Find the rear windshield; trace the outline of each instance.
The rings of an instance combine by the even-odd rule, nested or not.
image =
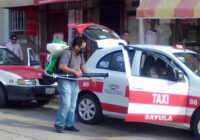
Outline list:
[[[109,29],[105,28],[101,26],[95,25],[91,26],[90,26],[85,29],[84,32],[85,35],[93,40],[99,40],[112,38],[113,39],[118,39],[120,38],[116,33]]]
[[[20,58],[17,57],[14,53],[9,50],[5,48],[0,48],[0,65],[22,65],[22,60],[21,62]]]
[[[200,55],[195,53],[175,53],[174,55],[182,62],[194,73],[199,76],[200,76]]]

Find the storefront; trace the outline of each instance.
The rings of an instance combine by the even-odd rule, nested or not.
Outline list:
[[[168,41],[170,45],[179,44],[184,44],[186,48],[199,52],[200,52],[200,24],[199,20],[200,16],[200,1],[198,0],[189,1],[187,0],[143,0],[139,7],[137,9],[137,18],[145,19],[143,20],[146,21],[150,21],[157,20],[157,26],[161,26],[160,21],[163,21],[163,19],[167,19],[168,21],[167,23],[170,28],[171,32],[171,36],[170,36]]]
[[[16,0],[16,2],[10,1],[9,3],[5,2],[0,4],[2,8],[3,7],[9,8],[9,26],[10,34],[17,34],[19,39],[19,43],[24,47],[31,47],[35,52],[39,54],[41,60],[43,65],[45,61],[47,52],[46,48],[46,44],[55,40],[62,40],[71,43],[72,30],[66,26],[70,23],[87,23],[91,22],[94,23],[98,23],[108,27],[120,34],[124,31],[125,18],[124,17],[124,0],[112,0],[108,1],[104,0]],[[87,46],[89,51],[94,44],[91,40],[87,40]],[[91,55],[87,53],[85,57],[87,58]]]
[[[42,3],[39,7],[39,33],[38,42],[39,46],[38,51],[43,64],[46,56],[46,47],[45,47],[47,43],[52,42],[52,40],[64,40],[70,44],[72,40],[72,29],[68,28],[66,24],[70,24],[77,23],[75,24],[84,23],[98,23],[108,27],[116,31],[119,35],[124,29],[124,24],[123,13],[124,13],[123,9],[124,3],[123,5],[124,0],[108,0],[110,1],[102,0],[64,0],[57,0],[61,2],[55,2],[56,0],[48,0],[55,3]],[[95,43],[91,40],[87,40],[87,45],[85,57],[86,61],[92,53],[91,50],[95,50],[91,47],[95,47]],[[39,0],[35,0],[35,5],[37,6]]]
[[[53,41],[54,40],[62,40],[67,42],[70,43],[71,41],[72,30],[69,30],[67,26],[70,23],[78,23],[95,22],[95,15],[98,11],[94,8],[95,4],[93,0],[81,0],[77,1],[77,0],[73,1],[71,0],[71,1],[59,3],[55,3],[43,4],[38,6],[39,10],[39,26],[38,33],[39,31],[38,44],[38,52],[40,56],[42,64],[43,63],[44,64],[46,57],[47,52],[46,49],[46,44]]]

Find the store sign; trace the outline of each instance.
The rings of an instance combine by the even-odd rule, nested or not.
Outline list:
[[[48,4],[53,3],[66,2],[75,2],[80,0],[34,0],[34,5],[38,6],[36,5]]]

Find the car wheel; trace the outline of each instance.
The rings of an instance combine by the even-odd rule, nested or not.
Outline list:
[[[90,124],[94,124],[100,122],[100,121],[102,117],[102,112],[101,107],[99,102],[95,96],[88,94],[86,94],[82,96],[78,99],[77,110],[77,115],[79,120],[84,123]]]
[[[199,138],[200,138],[200,110],[196,115],[194,120],[192,128],[195,135]]]
[[[0,85],[0,106],[1,108],[6,106],[7,102],[7,100],[6,95],[4,90]]]
[[[48,100],[37,100],[37,104],[40,106],[43,106],[49,103],[50,101],[50,99],[46,99]]]

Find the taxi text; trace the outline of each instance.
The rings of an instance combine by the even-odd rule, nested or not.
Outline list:
[[[154,93],[152,94],[153,98],[153,103],[156,104],[169,104],[169,95],[165,94],[160,94]]]

